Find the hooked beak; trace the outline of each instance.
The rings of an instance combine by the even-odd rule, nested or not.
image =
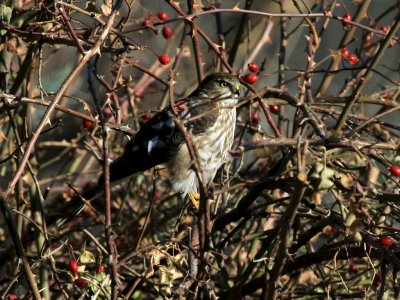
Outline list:
[[[234,94],[239,97],[240,95],[240,86],[235,86],[235,90]]]

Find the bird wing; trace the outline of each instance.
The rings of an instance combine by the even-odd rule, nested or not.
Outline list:
[[[154,115],[148,122],[144,123],[135,136],[125,145],[125,149],[123,155],[113,162],[110,166],[110,181],[113,182],[132,175],[138,172],[147,170],[158,165],[166,163],[176,155],[182,145],[185,141],[183,134],[175,122],[174,115],[170,106],[160,112]],[[186,129],[194,135],[198,135],[204,133],[207,129],[212,127],[218,116],[218,112],[212,103],[214,99],[210,99],[202,97],[190,98],[175,102],[175,110],[182,121],[186,121],[185,125]]]
[[[110,181],[113,182],[128,176],[132,175],[137,172],[144,171],[160,164],[166,163],[177,153],[184,140],[183,136],[180,130],[176,125],[174,119],[174,115],[170,107],[154,115],[148,122],[144,123],[135,136],[125,145],[125,149],[123,155],[113,162],[110,166]]]

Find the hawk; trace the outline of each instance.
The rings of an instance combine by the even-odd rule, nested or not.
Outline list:
[[[169,172],[172,189],[183,196],[190,195],[193,201],[199,187],[199,183],[185,136],[189,136],[197,154],[197,160],[200,167],[202,182],[206,184],[213,180],[218,170],[225,161],[234,139],[234,135],[236,119],[236,106],[240,92],[240,83],[237,76],[227,73],[215,73],[206,77],[200,84],[197,89],[186,98],[177,102],[174,108],[168,107],[159,112],[144,124],[136,134],[125,146],[123,154],[110,165],[110,182],[114,183],[138,172],[144,171],[161,164],[165,164]],[[83,198],[91,199],[94,193],[84,193]],[[74,216],[83,209],[83,205],[74,212]],[[102,178],[100,178],[98,186],[102,186]],[[178,126],[178,122],[183,126]]]

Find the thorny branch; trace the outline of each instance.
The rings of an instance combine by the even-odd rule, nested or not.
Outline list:
[[[23,6],[2,4],[0,10],[0,158],[1,210],[0,231],[2,270],[4,275],[0,281],[1,298],[12,299],[11,294],[37,299],[80,298],[202,298],[239,299],[249,295],[254,298],[279,299],[322,296],[328,299],[349,297],[385,299],[398,297],[400,288],[396,279],[400,264],[399,231],[396,226],[400,219],[400,128],[398,124],[400,87],[398,78],[399,4],[388,1],[375,8],[373,1],[347,2],[332,0],[308,7],[302,2],[294,1],[294,8],[285,1],[245,1],[234,8],[222,1],[213,2],[190,0],[181,3],[167,0],[155,7],[144,1],[122,1],[85,4],[30,2]],[[236,138],[227,163],[211,184],[203,182],[194,137],[176,113],[175,120],[185,139],[200,186],[200,210],[195,211],[177,195],[170,192],[167,170],[163,166],[138,174],[111,188],[109,165],[123,150],[123,146],[153,113],[188,95],[208,73],[223,70],[239,74],[244,89],[237,108]],[[57,228],[57,223],[75,204],[76,194],[83,194],[97,181],[101,172],[104,196],[98,195],[99,204],[78,196],[92,208],[64,229]],[[168,54],[171,63],[163,64],[160,54]],[[72,270],[71,261],[79,265],[78,271]],[[81,72],[89,64],[88,73]]]

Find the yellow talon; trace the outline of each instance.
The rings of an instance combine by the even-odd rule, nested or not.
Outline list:
[[[191,189],[188,193],[188,195],[192,203],[197,210],[199,209],[199,206],[200,194],[199,194],[196,192],[192,190]]]

